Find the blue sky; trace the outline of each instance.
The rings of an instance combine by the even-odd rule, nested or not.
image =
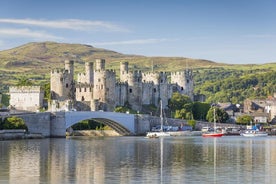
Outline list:
[[[231,64],[258,64],[276,62],[276,1],[272,0],[112,0],[80,0],[76,1],[62,0],[48,1],[30,0],[1,0],[0,5],[0,50],[12,48],[29,42],[52,41],[58,42],[87,44],[97,47],[116,51],[121,53],[151,56],[174,56],[204,59]]]

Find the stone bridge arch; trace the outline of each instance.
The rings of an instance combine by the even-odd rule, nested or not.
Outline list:
[[[130,135],[135,134],[135,115],[131,114],[119,113],[111,112],[91,111],[67,111],[69,112],[65,112],[65,123],[66,129],[79,122],[83,120],[91,119],[109,126],[121,135]]]

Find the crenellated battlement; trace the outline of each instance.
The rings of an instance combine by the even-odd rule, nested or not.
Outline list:
[[[51,74],[62,74],[69,71],[65,70],[66,69],[53,69],[52,71],[51,69]]]
[[[9,88],[9,92],[12,93],[39,93],[43,91],[41,87],[39,86],[10,86]]]
[[[127,102],[131,105],[134,110],[141,110],[142,104],[153,104],[158,105],[160,97],[165,104],[171,97],[176,88],[181,94],[193,95],[193,89],[192,72],[189,70],[173,72],[167,72],[163,71],[159,72],[155,71],[149,72],[143,72],[140,70],[129,70],[128,62],[124,62],[120,63],[120,68],[119,79],[116,79],[116,71],[112,69],[105,69],[105,59],[96,59],[96,62],[86,62],[85,64],[84,71],[77,74],[77,81],[74,81],[73,71],[74,61],[65,61],[65,69],[56,69],[51,71],[51,90],[54,95],[55,93],[53,100],[66,100],[73,96],[75,101],[84,101],[88,102],[91,101],[91,109],[113,110],[117,105],[123,105]],[[169,82],[168,78],[172,79]]]

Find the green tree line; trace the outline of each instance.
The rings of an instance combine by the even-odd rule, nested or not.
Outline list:
[[[234,104],[239,103],[243,103],[244,100],[248,98],[266,98],[276,92],[276,71],[258,71],[260,70],[252,71],[235,70],[217,69],[213,69],[211,70],[206,70],[196,71],[194,75],[195,85],[195,92],[206,95],[207,99],[206,101],[210,103],[213,102],[231,102]]]

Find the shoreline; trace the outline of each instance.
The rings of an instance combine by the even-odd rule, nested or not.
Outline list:
[[[45,138],[45,137],[41,135],[43,134],[36,133],[38,134],[34,133],[31,133],[31,134],[25,131],[27,130],[21,129],[6,129],[4,130],[0,130],[0,141],[7,140],[13,140],[30,139],[40,139]]]

